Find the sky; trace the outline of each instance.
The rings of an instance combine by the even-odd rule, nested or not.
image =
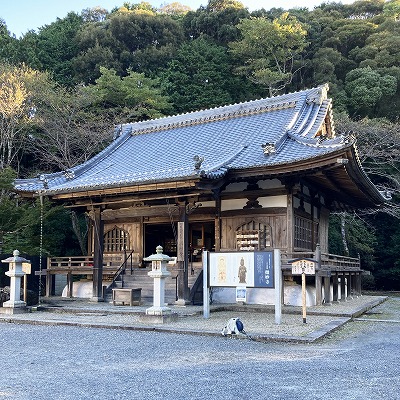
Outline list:
[[[124,0],[29,0],[0,0],[0,18],[5,21],[8,29],[11,33],[18,37],[30,30],[36,30],[45,25],[51,24],[58,18],[64,18],[71,11],[79,13],[84,9],[99,6],[110,11],[115,7],[123,6]],[[275,0],[240,0],[250,11],[263,8],[268,10],[274,7],[281,7],[285,9],[296,7],[306,7],[311,8],[323,2],[322,0],[279,0],[279,3]],[[188,6],[195,10],[202,5],[206,6],[209,0],[146,0],[156,7],[176,1]],[[344,4],[354,2],[351,0],[341,0]],[[128,1],[133,4],[140,3],[141,0]]]

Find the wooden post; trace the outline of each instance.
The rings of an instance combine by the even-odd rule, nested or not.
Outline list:
[[[104,301],[103,294],[102,280],[103,274],[103,259],[104,237],[104,222],[101,217],[101,211],[100,206],[94,209],[92,224],[93,223],[94,240],[93,269],[93,292],[92,301]]]
[[[67,274],[67,296],[68,298],[72,298],[73,296],[73,278],[72,273],[70,270]]]
[[[220,190],[214,190],[213,193],[215,201],[216,208],[215,223],[214,221],[215,231],[215,251],[220,251],[221,247],[221,203]]]
[[[291,193],[287,195],[287,245],[288,253],[293,253],[294,243],[294,223],[293,202],[293,197],[292,193]]]
[[[346,280],[344,272],[341,276],[340,281],[341,299],[341,301],[346,301]]]
[[[334,302],[338,302],[338,277],[337,273],[335,273],[332,278],[333,290],[333,297],[332,301]]]
[[[325,305],[331,305],[330,287],[330,278],[329,276],[325,276],[324,279],[324,289],[325,301]]]
[[[347,283],[347,298],[350,299],[352,298],[352,278],[351,273],[348,274]]]
[[[304,268],[303,267],[302,278],[302,311],[303,323],[306,323],[306,276]]]
[[[316,305],[322,305],[322,278],[319,273],[318,271],[320,270],[321,266],[321,251],[320,246],[318,243],[316,246],[315,254],[315,258],[317,262],[315,279],[316,293]]]
[[[189,235],[188,218],[186,210],[186,203],[179,206],[179,223],[181,223],[181,229],[178,229],[178,246],[182,246],[183,251],[182,252],[181,259],[177,261],[178,265],[179,272],[178,277],[178,299],[176,302],[177,305],[185,305],[189,303],[188,274],[188,249]]]

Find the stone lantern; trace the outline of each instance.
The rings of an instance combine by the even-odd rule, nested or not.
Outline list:
[[[21,300],[21,296],[20,292],[21,288],[21,278],[26,274],[23,270],[23,263],[30,263],[30,261],[24,258],[19,256],[19,251],[14,249],[13,256],[1,261],[4,263],[9,263],[9,270],[5,274],[10,277],[10,300],[3,303],[3,311],[10,314],[18,313],[26,311],[26,302]]]
[[[165,279],[171,276],[171,274],[167,269],[167,264],[172,258],[167,255],[163,254],[163,250],[162,246],[157,246],[155,254],[143,259],[145,261],[151,261],[152,265],[152,270],[148,272],[148,276],[152,277],[154,280],[153,307],[146,309],[146,316],[151,317],[145,319],[155,322],[164,322],[167,320],[175,319],[171,309],[165,305]]]

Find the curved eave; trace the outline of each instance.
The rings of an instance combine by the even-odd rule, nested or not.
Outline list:
[[[376,208],[381,206],[386,200],[370,180],[362,168],[358,158],[354,145],[350,145],[327,155],[326,154],[310,159],[298,160],[292,163],[277,164],[237,171],[230,170],[229,177],[233,179],[243,179],[248,177],[269,178],[279,178],[288,179],[292,178],[308,182],[311,186],[324,192],[328,200],[333,200],[337,203],[345,204],[348,207],[356,209],[367,208]]]

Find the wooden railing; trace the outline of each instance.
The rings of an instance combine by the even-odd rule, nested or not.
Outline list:
[[[345,271],[360,270],[361,266],[359,258],[345,256],[326,253],[321,253],[320,260],[321,263],[320,267],[322,270],[327,269],[334,271]],[[291,268],[291,264],[290,261],[295,259],[302,258],[306,258],[313,259],[318,261],[318,257],[317,252],[299,252],[287,253],[283,252],[281,257],[282,261],[282,265],[283,269]]]
[[[48,272],[56,273],[71,272],[75,274],[91,274],[93,270],[94,260],[92,254],[87,256],[56,257],[48,258],[47,265]],[[114,275],[125,261],[127,257],[124,253],[118,253],[114,254],[104,254],[103,259],[103,273]]]

